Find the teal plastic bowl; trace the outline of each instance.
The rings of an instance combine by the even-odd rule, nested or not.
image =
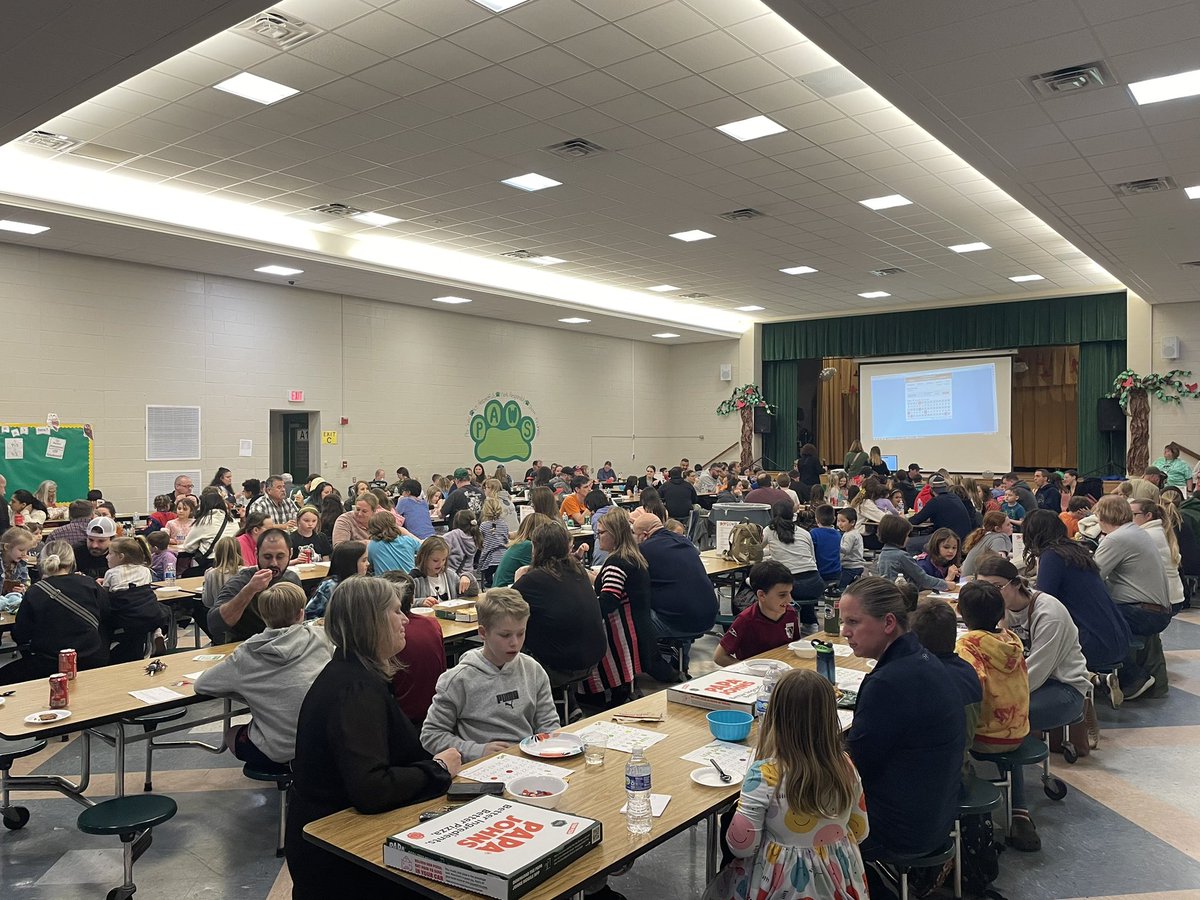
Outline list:
[[[754,717],[748,713],[736,710],[717,710],[707,713],[706,718],[712,735],[719,740],[732,741],[741,741],[748,737]]]

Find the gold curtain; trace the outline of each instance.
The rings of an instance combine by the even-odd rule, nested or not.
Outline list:
[[[821,368],[834,368],[836,372],[831,379],[820,382],[817,429],[819,456],[833,467],[840,467],[851,444],[860,437],[859,416],[858,367],[852,358],[823,358]]]
[[[1078,448],[1077,439],[1078,411],[1079,346],[1072,345],[1023,348],[1013,362],[1028,365],[1026,372],[1013,372],[1012,417],[1013,468],[1057,467],[1062,468],[1076,465]]]

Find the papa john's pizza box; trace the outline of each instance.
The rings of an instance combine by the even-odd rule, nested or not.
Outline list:
[[[733,709],[752,713],[756,698],[763,679],[755,675],[733,672],[728,669],[722,669],[673,686],[667,691],[667,700],[706,709]]]
[[[587,852],[602,841],[602,826],[599,821],[492,796],[483,796],[453,811],[385,839],[383,850],[383,863],[401,871],[500,900],[522,897],[557,871]]]

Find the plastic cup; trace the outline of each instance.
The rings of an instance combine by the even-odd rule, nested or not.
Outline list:
[[[584,736],[585,746],[584,751],[586,768],[597,768],[603,766],[608,744],[608,735],[601,733],[593,732]]]

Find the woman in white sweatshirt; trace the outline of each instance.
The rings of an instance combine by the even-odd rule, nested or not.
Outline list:
[[[1180,557],[1176,532],[1180,524],[1180,517],[1173,504],[1160,505],[1151,499],[1130,499],[1133,522],[1150,535],[1162,559],[1168,590],[1168,597],[1173,609],[1178,609],[1184,601],[1184,592],[1179,570]]]

